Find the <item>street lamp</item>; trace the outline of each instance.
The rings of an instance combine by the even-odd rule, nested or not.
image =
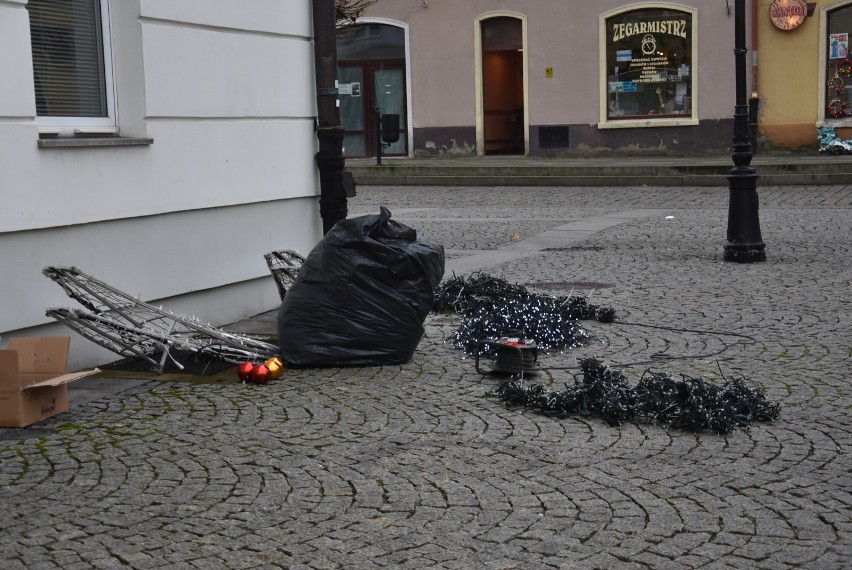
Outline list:
[[[759,221],[759,202],[756,187],[757,173],[750,165],[752,158],[751,144],[749,138],[749,116],[746,92],[746,54],[748,50],[746,46],[745,21],[745,0],[735,0],[735,45],[736,81],[736,104],[734,118],[733,147],[732,158],[735,166],[728,174],[730,195],[727,234],[727,242],[724,247],[724,260],[742,263],[766,261],[765,246],[762,240]]]

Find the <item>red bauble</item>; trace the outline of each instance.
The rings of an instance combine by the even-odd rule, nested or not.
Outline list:
[[[271,376],[269,368],[263,364],[259,364],[254,367],[251,373],[251,378],[254,383],[259,384],[268,384],[270,380]]]
[[[250,362],[246,362],[238,365],[237,372],[238,376],[243,383],[252,382],[252,375],[255,368],[254,364]]]

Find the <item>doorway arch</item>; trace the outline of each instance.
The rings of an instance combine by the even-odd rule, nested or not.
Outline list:
[[[344,152],[347,157],[376,157],[378,141],[376,107],[383,114],[399,116],[400,137],[398,141],[383,149],[383,154],[389,156],[411,156],[413,130],[410,126],[411,109],[410,86],[411,82],[409,65],[410,57],[409,32],[407,24],[382,18],[359,18],[355,24],[338,33],[337,41],[338,57],[339,96],[341,110],[341,121],[346,132],[344,140]]]
[[[488,154],[527,154],[529,149],[528,68],[527,31],[526,17],[518,12],[497,11],[480,15],[476,18],[474,27],[475,49],[476,125],[477,154],[481,156]]]

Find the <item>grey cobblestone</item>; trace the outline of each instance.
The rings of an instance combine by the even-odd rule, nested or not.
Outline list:
[[[849,367],[852,305],[852,190],[848,187],[791,187],[760,188],[762,232],[769,260],[752,266],[722,263],[728,195],[714,188],[483,188],[367,187],[350,204],[350,215],[377,212],[380,204],[448,250],[448,259],[497,260],[483,270],[552,293],[582,292],[617,311],[616,323],[583,323],[595,335],[592,344],[563,354],[543,355],[539,381],[556,388],[573,381],[577,357],[596,356],[624,368],[634,382],[647,368],[722,381],[722,375],[751,377],[783,406],[781,420],[724,436],[667,431],[656,425],[628,424],[615,429],[594,418],[556,419],[504,408],[491,396],[496,380],[476,373],[473,362],[443,343],[460,323],[453,316],[431,315],[414,359],[402,366],[293,370],[269,386],[142,382],[119,394],[85,403],[32,429],[0,431],[0,556],[5,568],[288,568],[312,570],[328,568],[773,568],[845,569],[852,558],[852,481]],[[594,219],[611,221],[576,238],[553,230]],[[562,236],[565,246],[543,251],[544,234]]]

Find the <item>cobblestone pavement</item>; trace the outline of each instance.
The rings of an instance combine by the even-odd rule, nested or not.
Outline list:
[[[760,220],[768,261],[741,265],[721,262],[727,222],[727,190],[700,188],[491,188],[365,187],[350,203],[350,215],[377,212],[379,203],[447,248],[448,264],[514,249],[525,254],[484,268],[491,274],[562,295],[573,288],[618,311],[616,323],[584,322],[596,340],[582,349],[542,357],[538,380],[557,389],[570,380],[578,357],[596,356],[623,369],[633,382],[648,368],[721,382],[722,375],[751,377],[782,407],[781,419],[722,436],[630,423],[614,428],[595,418],[557,419],[503,407],[492,395],[497,380],[477,373],[472,362],[442,343],[460,323],[454,316],[429,316],[426,334],[411,362],[404,365],[355,369],[292,370],[271,386],[143,382],[122,394],[95,400],[26,430],[0,430],[0,558],[3,569],[150,568],[472,568],[476,569],[537,568],[848,568],[852,554],[852,405],[850,375],[852,187],[761,187]],[[626,211],[623,221],[545,251],[531,246],[543,233]]]

